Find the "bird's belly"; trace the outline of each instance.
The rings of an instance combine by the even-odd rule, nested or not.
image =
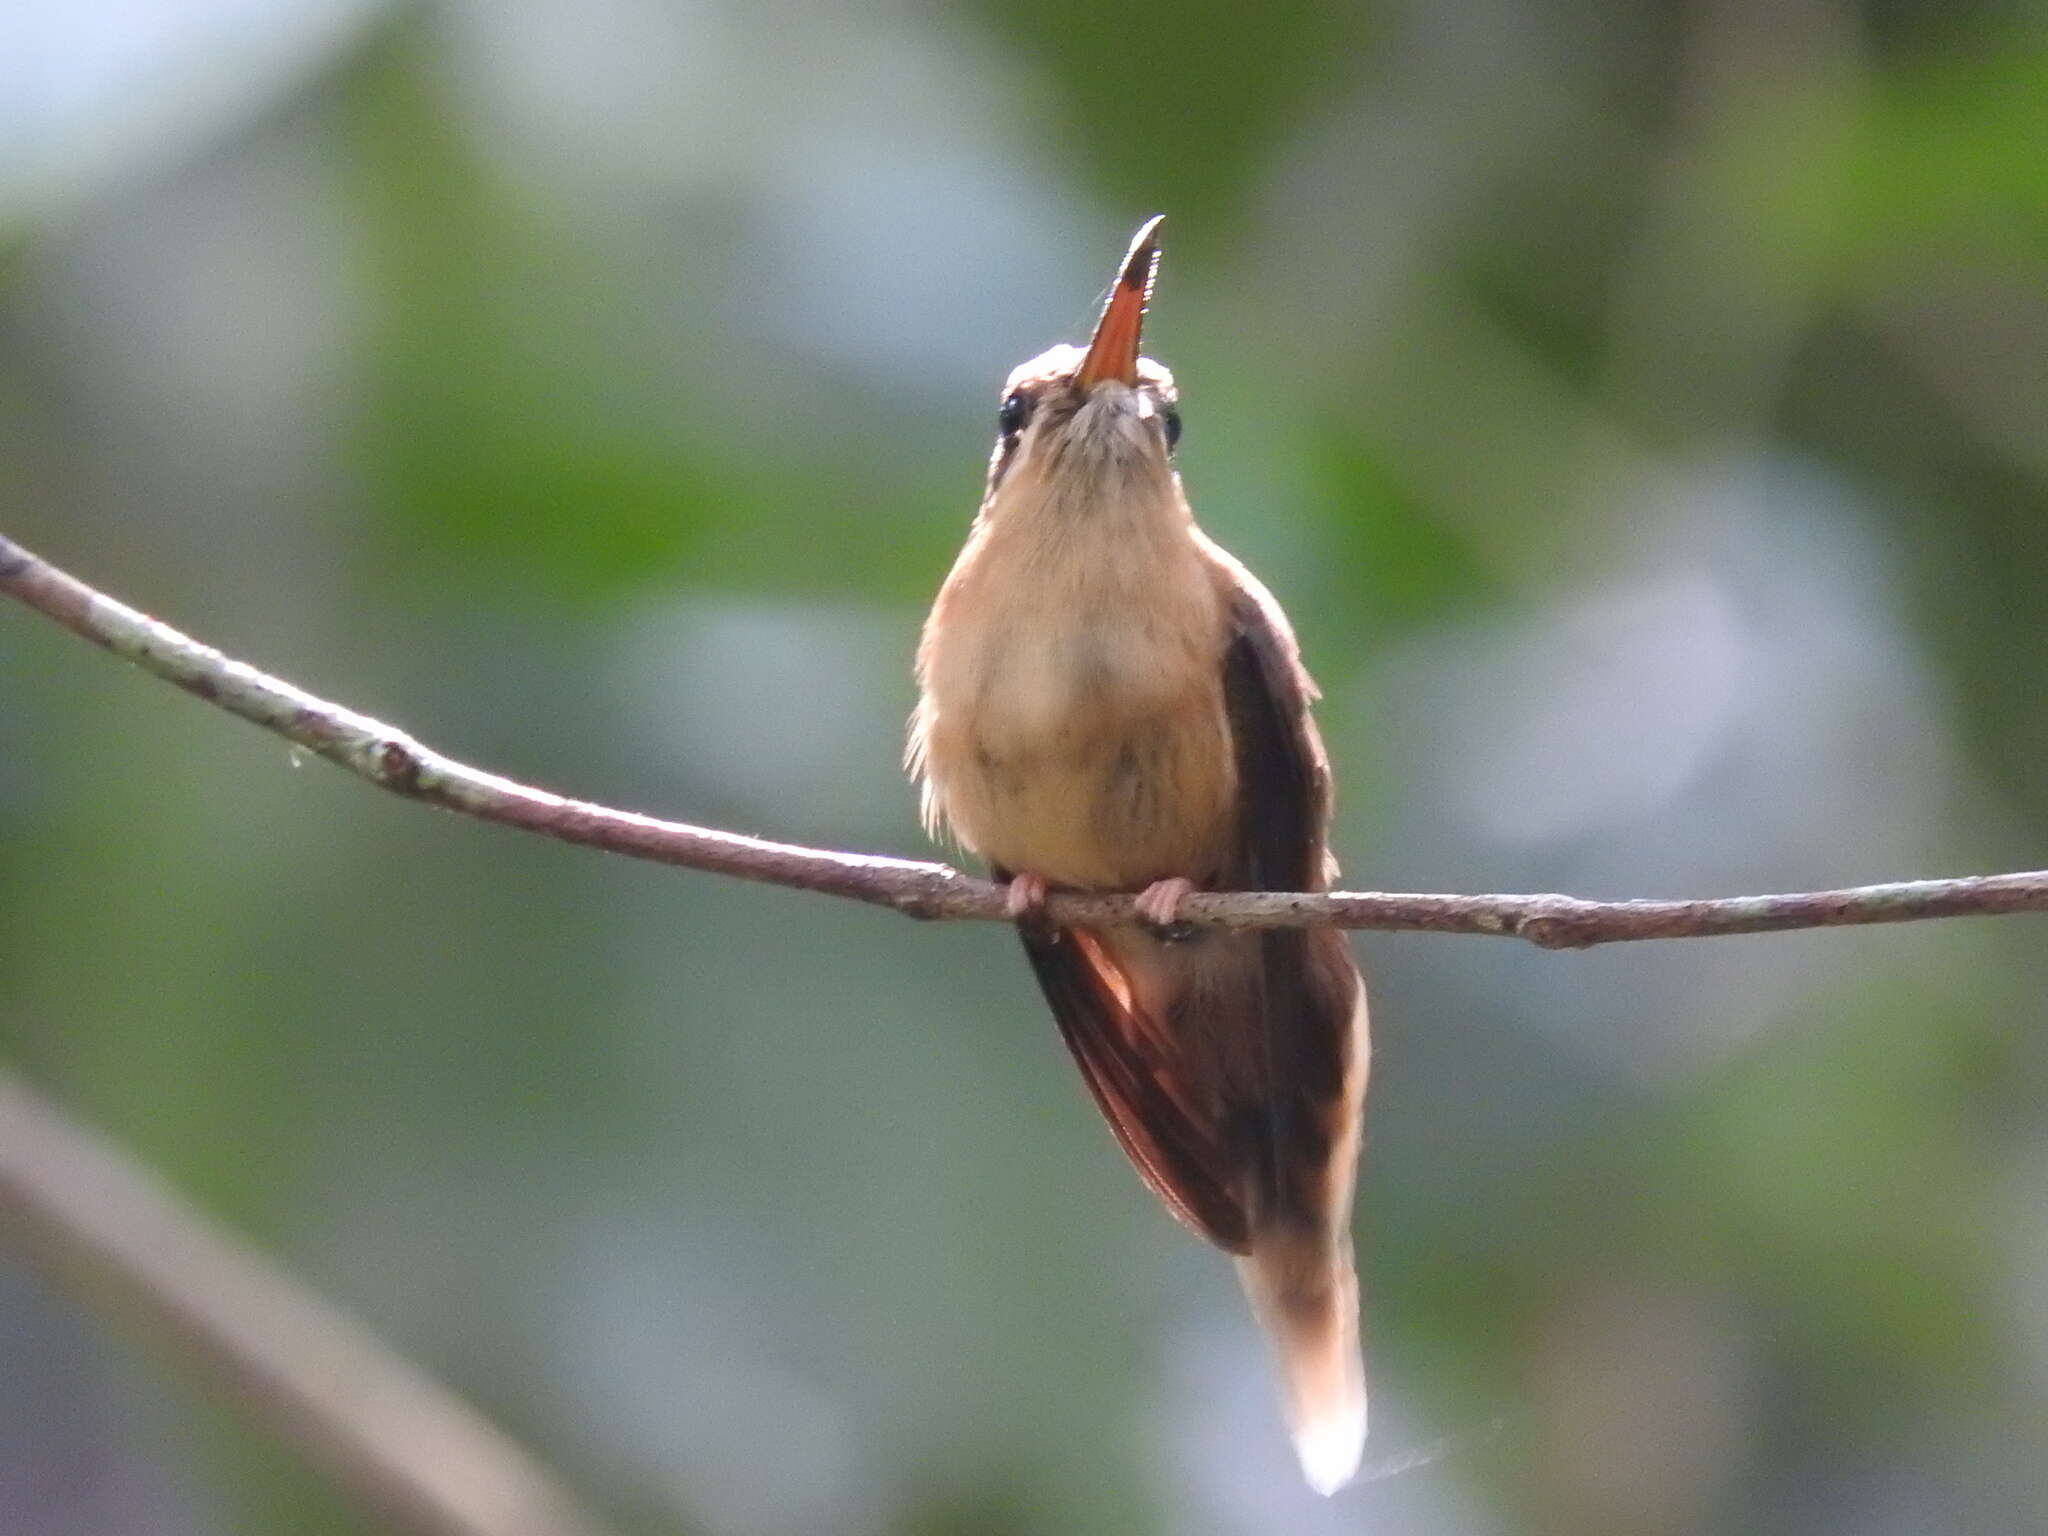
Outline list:
[[[971,708],[954,717],[951,750],[933,755],[944,814],[964,843],[995,864],[1066,886],[1123,889],[1178,875],[1201,881],[1217,875],[1234,835],[1236,773],[1216,669],[1160,667],[1141,647],[1025,645],[987,671]],[[1191,673],[1199,680],[1162,688],[1161,678]],[[1109,654],[1122,657],[1121,668],[1104,662]]]

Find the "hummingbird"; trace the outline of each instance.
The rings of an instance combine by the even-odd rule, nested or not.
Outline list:
[[[1182,422],[1173,375],[1138,350],[1161,251],[1156,217],[1133,238],[1086,349],[1062,343],[1015,369],[1004,387],[980,510],[922,631],[907,759],[928,827],[988,862],[1062,1038],[1123,1152],[1170,1214],[1229,1255],[1277,1362],[1291,1436],[1308,1483],[1328,1495],[1356,1475],[1368,1423],[1350,1217],[1368,1058],[1365,988],[1344,937],[1333,928],[1233,930],[1179,922],[1180,905],[1197,889],[1325,891],[1336,876],[1328,846],[1331,776],[1309,705],[1317,696],[1287,619],[1264,585],[1196,525],[1174,461]],[[1046,919],[1051,891],[1137,892],[1133,921],[1097,927],[1059,927]]]

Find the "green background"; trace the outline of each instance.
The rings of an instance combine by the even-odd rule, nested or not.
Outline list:
[[[916,627],[972,512],[1003,374],[1086,325],[1132,226],[1164,210],[1167,251],[1147,347],[1180,376],[1193,504],[1289,606],[1324,690],[1349,884],[1699,896],[2048,865],[2048,20],[2034,4],[1819,0],[1451,0],[1429,5],[916,4],[21,0],[0,15],[0,531],[215,644],[498,772],[655,813],[831,847],[923,853],[898,758]],[[1230,1271],[1158,1212],[1094,1119],[1007,934],[602,858],[385,798],[10,608],[0,608],[0,1039],[6,1058],[493,1415],[632,1533],[1406,1533],[1410,1536],[2009,1533],[2048,1528],[2048,929],[2032,917],[1549,954],[1488,939],[1362,936],[1378,1044],[1358,1221],[1376,1408],[1365,1483],[1327,1504],[1301,1488]],[[0,1270],[0,1528],[30,1536],[367,1529],[206,1385],[25,1269]]]

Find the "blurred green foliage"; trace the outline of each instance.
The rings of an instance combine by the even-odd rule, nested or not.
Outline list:
[[[1164,209],[1169,248],[1149,337],[1186,397],[1185,473],[1197,511],[1288,604],[1325,692],[1348,880],[1381,887],[1702,894],[2042,864],[2048,819],[2048,28],[2038,6],[1550,0],[1531,6],[871,6],[153,2],[42,8],[0,57],[0,528],[226,649],[509,775],[709,824],[861,849],[923,850],[896,763],[917,623],[971,514],[1003,373],[1085,325],[1129,226]],[[2048,1398],[2048,949],[2035,919],[1543,955],[1476,940],[1366,938],[1378,1051],[1361,1211],[1379,1476],[1328,1505],[1299,1489],[1228,1270],[1157,1216],[1090,1115],[1007,936],[625,864],[390,804],[17,613],[0,613],[0,1037],[13,1060],[491,1412],[632,1530],[725,1532],[1882,1533],[2041,1529]],[[0,1347],[63,1368],[1,1372],[0,1528],[33,1534],[364,1529],[217,1397],[92,1335],[63,1296],[21,1279]]]

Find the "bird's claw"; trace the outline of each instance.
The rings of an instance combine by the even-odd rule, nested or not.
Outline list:
[[[1134,901],[1138,915],[1160,932],[1162,938],[1176,940],[1192,937],[1194,929],[1179,920],[1179,909],[1182,902],[1197,889],[1193,882],[1183,877],[1175,877],[1151,883]]]
[[[1012,921],[1035,920],[1043,915],[1048,894],[1048,885],[1043,877],[1031,874],[1016,874],[1007,884],[1005,895],[1005,911]]]

